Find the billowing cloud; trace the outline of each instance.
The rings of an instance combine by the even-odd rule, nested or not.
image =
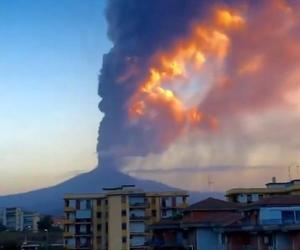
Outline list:
[[[99,108],[106,114],[100,126],[98,152],[101,159],[112,165],[117,161],[121,168],[130,174],[142,177],[151,177],[178,185],[186,184],[193,189],[206,186],[197,183],[205,177],[213,173],[218,183],[218,188],[223,188],[228,184],[246,184],[239,178],[231,178],[235,174],[260,182],[268,180],[273,175],[287,173],[287,166],[300,160],[298,153],[300,146],[297,130],[300,124],[300,74],[298,70],[300,63],[300,18],[298,14],[300,7],[299,2],[278,0],[270,1],[215,1],[209,3],[205,1],[132,1],[113,0],[108,7],[109,34],[114,44],[112,51],[104,57],[104,63],[100,79],[99,92],[103,98]],[[192,181],[182,181],[181,175],[188,175]]]

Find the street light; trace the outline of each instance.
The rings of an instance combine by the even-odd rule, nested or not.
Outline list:
[[[28,238],[27,231],[31,230],[31,226],[26,226],[24,229],[24,244],[27,244],[28,239],[26,238]]]
[[[48,229],[44,229],[44,230],[46,233],[46,250],[50,249],[48,247],[48,240],[49,234],[48,233]]]

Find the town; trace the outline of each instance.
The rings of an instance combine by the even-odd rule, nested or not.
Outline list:
[[[274,176],[271,182],[266,184],[266,187],[248,188],[235,188],[227,191],[223,200],[210,197],[191,204],[189,203],[189,192],[178,190],[154,192],[146,191],[132,185],[127,185],[111,188],[103,188],[103,192],[88,194],[66,194],[62,203],[64,207],[61,214],[53,216],[24,211],[20,208],[2,208],[0,216],[1,229],[0,236],[0,249],[16,249],[29,250],[33,249],[108,250],[120,249],[124,250],[169,249],[179,250],[183,249],[196,250],[278,250],[297,250],[300,243],[300,180],[296,179],[286,182],[277,182]]]

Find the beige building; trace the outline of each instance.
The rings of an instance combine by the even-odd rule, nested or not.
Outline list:
[[[187,192],[182,191],[160,192],[146,192],[131,185],[125,185],[117,188],[104,189],[104,193],[94,194],[70,194],[65,196],[65,205],[64,210],[65,214],[64,229],[64,242],[67,249],[106,250],[114,250],[147,249],[146,242],[152,237],[147,227],[153,223],[176,216],[182,208],[187,207],[187,200],[188,196]]]
[[[296,179],[297,180],[292,180],[288,182],[276,182],[276,177],[272,177],[272,182],[266,184],[266,187],[258,188],[237,188],[231,189],[226,192],[226,196],[228,200],[228,201],[242,203],[251,203],[263,199],[261,198],[265,198],[276,195],[289,195],[300,194],[300,180]]]

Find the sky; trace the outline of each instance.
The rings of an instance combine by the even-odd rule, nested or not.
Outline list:
[[[111,45],[106,36],[107,29],[104,14],[105,0],[91,0],[87,1],[77,0],[13,0],[1,0],[0,5],[0,124],[0,194],[16,193],[54,184],[95,167],[97,163],[96,145],[98,128],[102,115],[98,109],[99,98],[97,94],[98,82],[98,77],[102,62],[102,55],[110,49]]]
[[[280,182],[300,177],[300,142],[298,134],[300,123],[300,48],[299,17],[300,3],[288,0],[232,1],[229,6],[224,1],[172,0],[156,1],[122,0],[108,1],[107,22],[104,13],[106,0],[1,0],[0,5],[0,73],[0,194],[16,193],[52,185],[94,168],[100,154],[100,166],[104,168],[117,166],[120,170],[138,178],[152,179],[189,190],[220,191],[239,186],[261,186],[275,175]],[[102,99],[99,112],[98,77],[102,67],[99,89]],[[97,141],[100,120],[100,141]],[[108,52],[103,62],[101,56]]]

